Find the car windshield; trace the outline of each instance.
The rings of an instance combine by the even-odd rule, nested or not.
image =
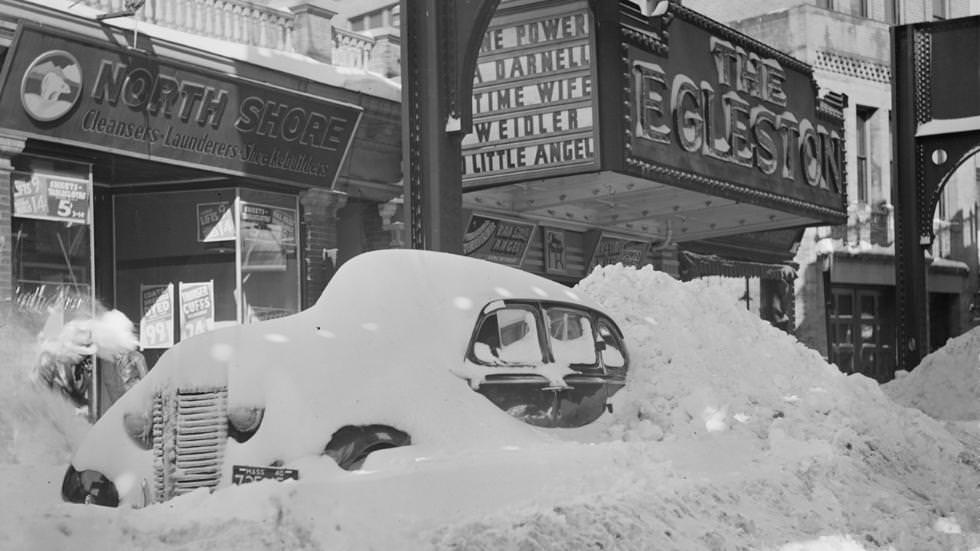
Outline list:
[[[592,327],[592,323],[587,313],[562,307],[547,308],[548,330],[555,361],[561,364],[576,365],[593,365],[597,363],[595,342]]]

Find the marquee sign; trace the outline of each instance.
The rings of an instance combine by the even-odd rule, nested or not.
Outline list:
[[[285,183],[324,187],[332,187],[355,133],[362,111],[360,107],[195,67],[136,50],[23,23],[0,79],[0,126],[31,137],[230,174],[256,177]]]
[[[572,171],[581,172],[598,165],[597,126],[594,121],[596,91],[592,64],[594,45],[592,14],[586,2],[563,3],[542,9],[510,11],[494,18],[483,38],[474,78],[472,103],[473,131],[462,139],[462,176],[464,189],[536,178]]]
[[[842,114],[825,111],[809,66],[678,5],[672,5],[668,32],[659,33],[640,17],[625,22],[622,30],[626,64],[625,95],[628,99],[626,163],[627,170],[680,187],[693,189],[713,187],[710,192],[736,199],[764,200],[766,195],[792,199],[843,213],[844,173],[844,139]]]

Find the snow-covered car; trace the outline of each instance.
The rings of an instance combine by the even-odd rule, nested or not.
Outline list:
[[[514,268],[453,254],[410,250],[386,250],[362,254],[343,264],[314,306],[295,315],[253,324],[222,328],[182,341],[162,355],[155,368],[96,421],[75,453],[63,479],[62,496],[68,502],[140,506],[161,502],[202,487],[213,489],[255,478],[298,477],[296,464],[309,457],[329,456],[346,471],[358,470],[369,453],[405,446],[424,446],[428,450],[450,450],[464,440],[505,447],[541,441],[546,432],[590,424],[610,409],[609,400],[625,383],[629,360],[623,336],[615,322],[595,305],[566,286]]]

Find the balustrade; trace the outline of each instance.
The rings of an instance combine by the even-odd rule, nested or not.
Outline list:
[[[135,12],[134,16],[137,20],[198,35],[211,37],[232,42],[285,51],[293,51],[293,27],[294,19],[291,13],[253,3],[247,0],[145,0],[144,5]],[[109,13],[126,10],[127,0],[80,0],[86,5]]]

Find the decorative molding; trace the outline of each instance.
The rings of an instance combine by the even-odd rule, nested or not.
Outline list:
[[[892,83],[892,72],[889,65],[861,59],[823,50],[817,50],[814,67],[830,72],[854,78],[887,84]]]
[[[793,198],[773,193],[753,189],[700,174],[685,171],[652,163],[627,154],[626,159],[627,167],[639,171],[643,177],[679,183],[689,188],[702,187],[705,192],[732,199],[762,206],[776,205],[819,218],[830,218],[835,217],[846,221],[846,207],[843,201],[840,210],[824,207]]]

